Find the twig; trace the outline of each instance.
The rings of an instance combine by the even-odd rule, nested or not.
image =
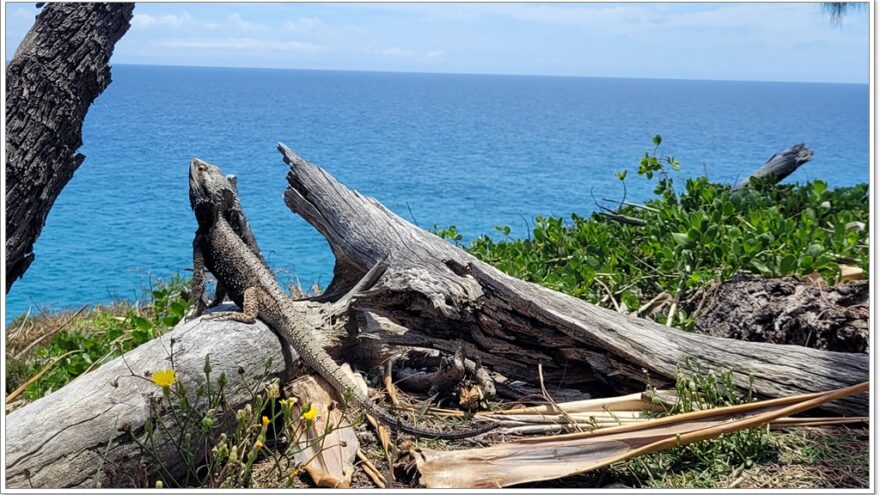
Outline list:
[[[649,301],[643,305],[637,310],[636,315],[639,317],[644,317],[647,313],[651,312],[652,313],[667,303],[670,297],[670,295],[666,292],[661,292]]]
[[[667,327],[671,328],[677,311],[681,295],[684,288],[685,282],[685,278],[683,277],[679,280],[679,284],[668,314],[666,325]]]
[[[389,358],[386,363],[385,373],[383,377],[383,382],[389,397],[392,403],[395,407],[399,407],[400,405],[399,399],[397,393],[396,387],[393,382],[392,373],[393,365],[397,358],[396,355]]]
[[[400,407],[400,402],[397,393],[397,389],[393,382],[392,373],[393,365],[397,357],[396,355],[390,357],[387,362],[385,375],[383,378],[383,382],[387,391],[392,404],[396,407]],[[389,473],[391,473],[392,479],[394,479],[393,468],[389,447],[390,447],[386,437],[380,434],[380,438],[385,457],[388,463]]]
[[[364,454],[360,448],[356,452],[357,457],[363,462],[362,467],[364,471],[379,488],[386,488],[387,484],[384,477],[375,466]]]
[[[674,317],[678,308],[678,302],[677,297],[672,303],[667,317],[666,326],[671,328],[673,324]]]
[[[648,211],[656,213],[660,211],[658,209],[641,204],[629,202],[624,202],[623,204]]]
[[[372,415],[366,413],[366,419],[373,427],[377,432],[379,439],[384,451],[387,453],[390,449],[390,435],[388,427],[381,423],[376,420]],[[390,455],[388,457],[390,460]]]
[[[620,306],[617,302],[610,288],[598,278],[595,278],[595,282],[601,285],[606,291],[617,312],[619,313],[623,313]]]
[[[419,224],[410,206],[409,202],[407,202],[405,203],[412,219],[414,224],[415,224],[418,228]]]
[[[744,466],[741,465],[735,469],[731,475],[732,478],[735,478],[735,480],[727,486],[728,489],[736,487],[744,481],[744,476],[741,476]]]
[[[649,223],[645,220],[617,213],[597,212],[601,215],[614,221],[621,223],[637,226],[644,226]]]
[[[555,411],[568,421],[570,425],[572,425],[576,431],[581,432],[583,431],[577,423],[577,422],[572,419],[570,415],[561,408],[559,406],[556,402],[547,392],[544,384],[542,363],[538,363],[538,372],[540,388],[545,399]]]

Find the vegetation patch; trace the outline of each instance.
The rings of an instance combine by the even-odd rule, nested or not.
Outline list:
[[[11,323],[7,339],[6,356],[7,372],[7,403],[20,397],[28,401],[38,399],[59,388],[78,376],[160,335],[178,323],[189,309],[188,291],[189,281],[177,276],[166,282],[160,282],[145,292],[144,302],[131,303],[125,302],[96,306],[88,310],[84,307],[75,312],[43,313],[35,317],[21,316]]]
[[[679,166],[674,157],[658,155],[661,139],[656,135],[654,152],[646,153],[639,163],[638,176],[656,185],[653,197],[640,205],[621,200],[613,211],[603,208],[587,217],[574,213],[569,218],[537,216],[531,234],[525,239],[510,238],[510,227],[496,227],[506,238],[496,241],[485,234],[462,248],[511,275],[610,308],[652,318],[690,331],[695,321],[681,307],[697,295],[697,290],[713,282],[727,280],[740,271],[767,277],[812,276],[833,284],[838,281],[843,267],[858,267],[867,275],[869,258],[868,245],[868,184],[830,189],[824,181],[816,180],[802,184],[775,185],[769,180],[752,180],[751,187],[733,194],[729,185],[712,183],[705,177],[687,178],[681,186],[672,178]],[[462,236],[454,226],[434,232],[461,245]],[[616,176],[625,185],[628,173],[621,171]]]

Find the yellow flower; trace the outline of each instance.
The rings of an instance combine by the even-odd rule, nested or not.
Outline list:
[[[151,376],[151,381],[158,386],[165,388],[169,387],[175,383],[175,371],[171,369],[164,369],[156,372]]]
[[[265,428],[269,425],[270,421],[268,417],[266,416],[262,416],[262,426]]]
[[[254,443],[254,450],[258,450],[262,448],[264,444],[263,443],[262,441],[258,440]]]
[[[316,418],[317,414],[317,410],[311,405],[310,404],[308,409],[302,413],[302,417],[308,421],[312,421]]]

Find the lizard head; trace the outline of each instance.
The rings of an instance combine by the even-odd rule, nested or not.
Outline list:
[[[193,159],[190,166],[189,175],[189,189],[191,206],[200,224],[213,221],[221,214],[234,207],[236,202],[235,187],[223,174],[219,167],[207,163],[198,159]]]

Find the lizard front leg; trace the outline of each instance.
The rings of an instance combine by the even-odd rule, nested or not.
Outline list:
[[[209,320],[228,320],[237,321],[245,323],[254,323],[259,313],[260,303],[261,299],[265,297],[265,293],[259,287],[250,287],[243,292],[243,307],[241,312],[218,312],[207,315],[202,319]]]
[[[202,314],[206,308],[204,296],[206,282],[204,256],[200,248],[199,237],[197,236],[193,242],[193,274],[191,283],[192,287],[191,295],[194,306],[187,318],[188,319],[196,318]]]

